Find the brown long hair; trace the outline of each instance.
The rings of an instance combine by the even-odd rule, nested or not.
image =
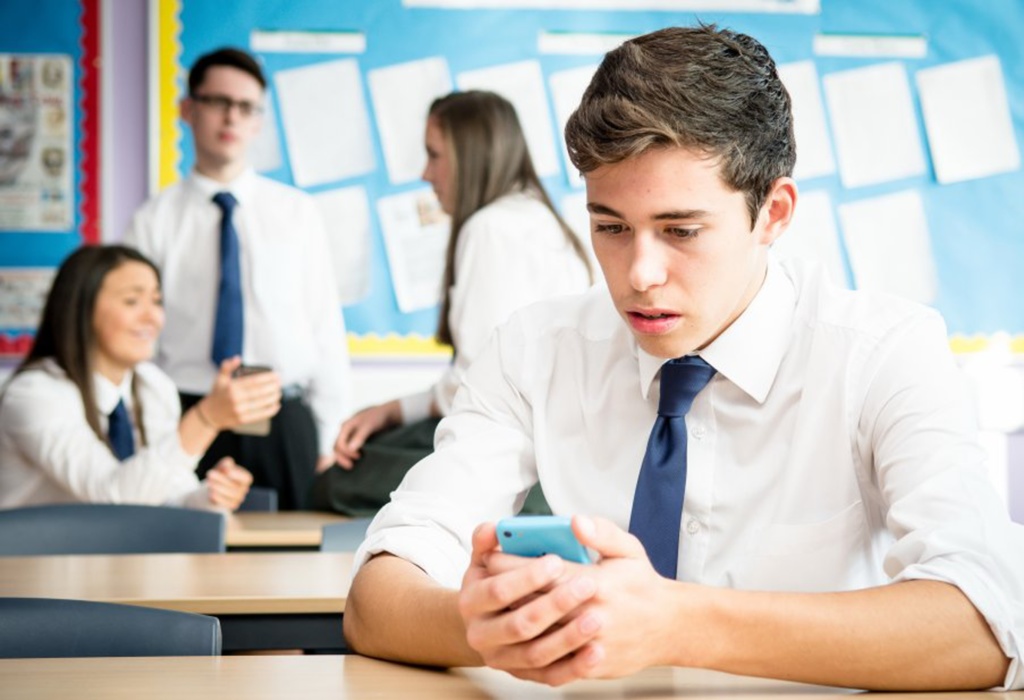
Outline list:
[[[510,192],[525,191],[532,193],[549,209],[563,231],[566,239],[590,273],[590,264],[582,244],[555,209],[536,173],[519,120],[511,103],[493,92],[473,90],[453,93],[435,100],[431,105],[428,116],[434,119],[445,138],[453,162],[454,196],[450,235],[447,248],[442,290],[442,302],[437,332],[438,342],[454,345],[448,319],[450,308],[450,290],[455,281],[455,254],[463,226],[474,213]]]
[[[98,438],[109,445],[108,439],[101,429],[93,385],[92,370],[96,344],[96,337],[93,319],[98,294],[107,275],[126,262],[139,262],[151,268],[160,280],[159,271],[154,263],[134,248],[118,245],[91,245],[79,248],[64,260],[57,272],[45,303],[43,314],[30,351],[13,373],[12,378],[24,371],[35,368],[43,359],[50,358],[63,370],[68,378],[79,390],[87,422]],[[146,439],[142,421],[142,407],[133,381],[135,423],[145,445]]]
[[[565,138],[571,161],[583,173],[639,155],[651,148],[684,147],[720,160],[722,181],[737,192],[743,192],[753,223],[777,178],[791,175],[797,157],[790,98],[778,75],[775,63],[764,46],[750,36],[708,25],[669,28],[631,39],[606,55],[565,128]]]

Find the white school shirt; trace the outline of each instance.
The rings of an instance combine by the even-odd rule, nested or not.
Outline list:
[[[742,315],[699,354],[718,370],[688,413],[688,469],[677,579],[709,585],[753,590],[844,591],[911,579],[934,579],[958,585],[986,619],[1011,663],[1006,687],[1024,687],[1024,527],[1013,524],[989,479],[977,438],[970,392],[948,349],[945,326],[937,312],[903,300],[836,288],[819,270],[772,260],[761,290]],[[530,307],[502,327],[467,375],[452,412],[438,427],[435,452],[413,468],[371,525],[355,563],[384,550],[415,563],[443,585],[457,589],[468,562],[473,527],[515,513],[538,477],[554,513],[603,515],[627,530],[635,485],[658,404],[660,360],[641,351],[604,290],[597,287],[583,296]]]
[[[62,503],[120,503],[214,508],[194,472],[200,455],[189,455],[182,449],[178,434],[180,403],[174,383],[154,365],[145,362],[135,367],[136,384],[148,445],[142,446],[139,430],[134,426],[135,454],[121,463],[104,440],[99,439],[87,423],[80,392],[53,359],[45,359],[38,366],[14,376],[0,399],[0,508]],[[134,420],[131,372],[119,387],[100,375],[93,375],[95,399],[100,416],[100,429],[106,432],[108,416],[122,398]]]
[[[553,213],[532,193],[516,192],[503,196],[473,214],[465,223],[461,231],[454,258],[455,282],[450,291],[449,325],[456,349],[455,357],[438,382],[430,390],[400,399],[404,422],[409,423],[428,417],[432,401],[436,403],[442,416],[450,412],[453,399],[466,370],[483,349],[492,332],[518,309],[544,299],[582,292],[590,286],[587,268],[570,244]]]
[[[221,210],[211,199],[217,192],[230,191],[239,202],[232,215],[239,239],[244,309],[243,361],[248,364],[271,366],[280,376],[283,385],[296,384],[304,388],[318,428],[320,455],[331,455],[340,422],[351,413],[351,377],[344,325],[325,229],[314,201],[306,193],[247,171],[230,183],[219,183],[196,173],[149,200],[136,214],[124,240],[152,259],[161,270],[166,319],[155,360],[182,392],[202,395],[210,391],[217,369],[210,358],[219,279]]]

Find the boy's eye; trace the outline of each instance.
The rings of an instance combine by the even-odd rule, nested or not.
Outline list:
[[[700,230],[699,228],[673,227],[666,229],[666,232],[675,237],[680,238],[690,238],[695,237],[699,234]]]
[[[621,224],[595,224],[594,231],[598,233],[603,233],[614,234],[622,232],[624,228]]]

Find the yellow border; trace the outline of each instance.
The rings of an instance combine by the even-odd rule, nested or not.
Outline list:
[[[434,338],[413,334],[402,336],[393,333],[384,335],[371,333],[363,335],[348,334],[348,346],[350,355],[356,357],[409,358],[434,358],[445,359],[451,357],[451,347],[437,342]]]
[[[162,189],[178,181],[180,177],[178,170],[181,157],[179,146],[181,134],[178,120],[179,114],[178,104],[181,96],[180,43],[181,26],[180,17],[181,5],[180,0],[158,0],[158,29],[159,103],[158,112],[159,128],[158,187]]]
[[[1024,335],[1009,336],[1008,334],[994,334],[989,336],[979,335],[972,336],[954,335],[949,340],[951,349],[955,355],[965,355],[997,349],[1006,349],[1013,355],[1024,355]]]

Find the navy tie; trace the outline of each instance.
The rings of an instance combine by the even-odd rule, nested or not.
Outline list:
[[[224,359],[242,355],[243,330],[244,326],[239,245],[238,236],[231,216],[238,201],[230,192],[219,192],[212,199],[222,211],[222,218],[220,230],[220,278],[218,291],[212,350],[212,360],[218,367]]]
[[[108,437],[114,454],[121,462],[135,454],[134,441],[132,425],[123,398],[117,404],[113,411],[109,414],[108,431]]]
[[[640,539],[654,568],[664,577],[675,579],[677,572],[680,527],[686,480],[687,440],[685,417],[695,397],[708,383],[715,373],[714,369],[698,356],[686,356],[666,362],[662,367],[660,383],[661,391],[657,418],[652,429],[636,486],[629,527],[629,531]]]

